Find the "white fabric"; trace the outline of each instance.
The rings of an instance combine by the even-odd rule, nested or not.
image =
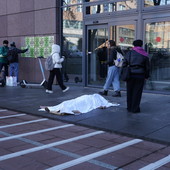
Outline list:
[[[55,106],[49,107],[47,108],[51,111],[49,112],[54,112],[65,113],[74,114],[73,110],[74,111],[79,111],[81,113],[86,113],[94,109],[98,108],[103,107],[107,108],[113,106],[117,106],[120,104],[116,104],[110,103],[104,98],[100,95],[98,94],[94,94],[92,95],[85,95],[78,97],[77,98],[65,101],[60,104]],[[46,111],[43,109],[38,109],[41,111]]]
[[[53,44],[52,47],[52,51],[51,56],[52,54],[53,63],[55,64],[54,67],[55,68],[62,68],[62,67],[61,63],[65,60],[64,59],[63,57],[60,57],[60,46],[56,44]]]
[[[17,77],[11,76],[6,76],[6,86],[17,86]]]

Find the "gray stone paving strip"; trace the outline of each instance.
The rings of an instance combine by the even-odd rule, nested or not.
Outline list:
[[[74,158],[79,158],[82,156],[71,152],[70,152],[57,148],[52,147],[50,148],[49,149],[49,150],[60,153],[61,154]],[[94,164],[98,166],[112,170],[117,169],[117,167],[114,166],[97,160],[90,160],[87,162]],[[27,143],[32,144],[36,146],[40,146],[45,145],[39,142],[33,141],[29,139],[21,138],[16,139]],[[0,134],[3,134],[5,136],[11,136],[11,134],[4,132],[0,131]],[[119,170],[123,170],[124,169],[120,169],[119,167]]]
[[[69,124],[60,126],[57,127],[49,128],[41,130],[34,131],[26,133],[21,134],[8,137],[0,138],[0,142],[3,141],[14,139],[26,136],[33,135],[41,133],[50,131],[59,129],[68,127],[73,126],[75,125],[72,124]]]
[[[138,170],[153,170],[157,169],[166,164],[170,162],[170,155],[168,155],[168,156],[155,162],[148,165]]]
[[[0,112],[9,111],[6,109],[0,109]]]
[[[135,139],[130,141],[129,141],[106,149],[93,153],[79,158],[71,161],[68,161],[68,162],[52,167],[45,170],[59,170],[57,169],[61,170],[77,165],[81,163],[86,162],[89,160],[96,158],[100,156],[102,156],[110,153],[124,148],[135,144],[144,141],[140,139]]]
[[[98,166],[112,170],[114,170],[118,168],[118,167],[105,163],[97,160],[90,160],[86,162],[88,162],[94,164]],[[56,148],[50,148],[50,150],[60,153],[73,158],[79,158],[83,156],[73,153],[69,152]],[[120,168],[119,168],[119,170],[124,170]]]
[[[97,134],[101,134],[105,132],[101,131],[97,131],[95,132],[94,132],[83,135],[75,137],[60,141],[56,142],[41,146],[32,148],[30,149],[23,150],[18,152],[13,153],[2,156],[0,156],[0,161],[6,160],[12,158],[16,157],[30,153],[31,153],[45,149],[55,146],[61,145],[67,143],[75,141],[86,138],[97,135]]]
[[[27,114],[15,114],[17,115],[13,115],[0,117],[0,119],[3,119],[16,117],[25,116]]]
[[[49,120],[46,118],[42,119],[41,119],[29,121],[19,123],[13,124],[8,125],[0,126],[0,129],[5,128],[16,126],[27,124],[38,122],[43,121]]]

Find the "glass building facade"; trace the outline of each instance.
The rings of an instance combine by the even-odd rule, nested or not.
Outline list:
[[[68,82],[81,84],[85,86],[92,86],[94,87],[103,86],[107,72],[107,67],[105,63],[108,57],[103,52],[103,56],[100,55],[107,46],[107,41],[110,39],[114,40],[121,48],[125,53],[133,47],[132,42],[136,39],[141,39],[145,42],[143,48],[148,52],[151,65],[151,77],[146,81],[145,90],[162,91],[170,91],[170,15],[169,11],[170,5],[170,0],[63,0],[61,8],[62,10],[62,18],[63,22],[62,33],[63,54],[67,57],[67,61],[65,64],[65,72],[69,78]],[[124,82],[120,82],[123,89],[124,87]]]

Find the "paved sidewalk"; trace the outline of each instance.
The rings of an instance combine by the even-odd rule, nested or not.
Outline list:
[[[113,98],[110,91],[109,96],[104,97],[111,102],[119,103],[121,105],[116,107],[111,107],[107,109],[97,109],[92,111],[88,113],[75,116],[76,115],[59,116],[43,112],[38,111],[39,106],[51,106],[56,105],[66,100],[72,99],[80,96],[86,94],[92,94],[97,93],[102,89],[96,88],[85,88],[81,86],[71,86],[68,92],[64,93],[60,90],[58,86],[54,86],[54,94],[46,94],[44,88],[23,88],[19,87],[0,87],[0,107],[17,111],[21,112],[40,116],[72,123],[79,125],[88,127],[107,131],[125,135],[137,138],[140,138],[152,141],[161,143],[170,144],[170,137],[169,133],[170,129],[170,95],[159,94],[143,93],[141,105],[141,114],[131,114],[126,111],[126,92],[122,92],[122,98]]]

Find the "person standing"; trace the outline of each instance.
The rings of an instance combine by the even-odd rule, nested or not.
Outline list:
[[[140,111],[140,104],[143,90],[145,79],[149,78],[150,65],[149,61],[148,54],[142,47],[143,45],[143,41],[141,40],[136,40],[133,42],[133,46],[134,46],[131,51],[130,51],[125,55],[125,59],[123,65],[123,66],[130,65],[130,70],[131,74],[130,75],[130,79],[126,81],[127,95],[127,110],[130,112],[135,113],[139,113]]]
[[[47,89],[46,88],[46,93],[53,93],[52,89],[52,85],[54,80],[55,75],[56,77],[56,78],[60,87],[61,88],[63,92],[65,92],[69,90],[69,87],[66,87],[63,82],[61,71],[62,65],[63,60],[64,62],[64,56],[62,57],[60,57],[60,46],[56,44],[53,44],[52,47],[52,53],[51,53],[54,65],[54,66],[53,70],[50,70],[50,74],[49,75]]]
[[[99,94],[107,96],[109,88],[111,85],[112,84],[114,92],[113,97],[121,97],[120,86],[119,74],[120,70],[119,70],[120,68],[115,66],[114,60],[116,60],[117,56],[117,52],[121,53],[122,54],[123,54],[120,48],[116,46],[116,45],[115,41],[111,40],[110,39],[108,43],[109,53],[108,51],[109,55],[109,61],[107,63],[109,67],[108,68],[107,76],[106,81],[103,88],[104,89],[101,93],[100,91]]]
[[[5,75],[5,77],[8,76],[8,63],[7,54],[9,49],[8,44],[9,43],[8,40],[4,40],[3,43],[3,47],[1,47],[0,63],[0,74],[1,72],[3,67],[4,67],[5,73],[4,77]]]
[[[10,45],[10,47],[8,53],[9,69],[9,74],[10,76],[14,76],[17,77],[17,82],[18,80],[19,67],[19,63],[18,54],[20,53],[24,53],[29,50],[28,49],[28,48],[23,50],[16,48],[15,42],[12,42]]]

